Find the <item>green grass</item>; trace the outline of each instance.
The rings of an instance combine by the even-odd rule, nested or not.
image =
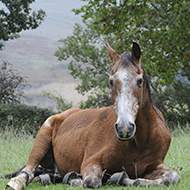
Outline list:
[[[133,187],[131,186],[125,187],[105,186],[99,189],[103,190],[108,189],[113,189],[120,190],[124,189],[135,190],[143,190],[147,189],[152,190],[179,190],[183,189],[186,190],[190,188],[190,126],[187,125],[186,127],[183,127],[183,131],[179,126],[175,131],[171,132],[172,136],[172,142],[168,153],[165,160],[165,164],[169,167],[173,169],[178,170],[177,171],[181,178],[181,182],[177,185],[166,187],[168,186],[158,187]],[[0,175],[9,173],[14,172],[26,164],[30,151],[34,142],[33,138],[26,134],[20,134],[15,136],[12,131],[7,131],[6,133],[0,134]],[[69,186],[65,186],[61,184],[45,186],[43,186],[38,182],[32,182],[27,186],[26,190],[35,190],[33,189],[42,190],[60,190],[67,189],[67,190],[71,189],[75,190],[84,188],[74,188]],[[0,179],[0,190],[4,189],[6,185],[9,180],[7,179]]]

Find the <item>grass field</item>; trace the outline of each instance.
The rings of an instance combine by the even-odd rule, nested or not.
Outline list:
[[[185,190],[190,189],[190,126],[188,125],[182,128],[178,126],[175,130],[171,132],[172,136],[172,142],[168,153],[165,160],[165,164],[171,168],[177,170],[177,171],[181,178],[181,182],[177,185],[172,186],[154,187],[134,187],[130,186],[126,187],[105,186],[99,189],[112,189],[121,190],[125,189],[134,190],[143,190],[147,189],[152,190],[179,190],[183,189]],[[15,135],[13,131],[8,131],[0,135],[0,175],[9,173],[14,172],[26,164],[30,151],[35,140],[30,136],[26,134],[17,134]],[[81,188],[74,188],[69,186],[65,186],[61,184],[45,186],[43,186],[38,182],[33,182],[27,186],[26,190],[46,190],[50,189],[53,190],[74,189],[72,190],[83,189]],[[0,190],[2,190],[5,188],[6,184],[9,180],[5,179],[0,179]]]

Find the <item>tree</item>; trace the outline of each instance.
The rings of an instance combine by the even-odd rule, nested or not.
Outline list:
[[[23,77],[18,74],[16,70],[13,70],[12,65],[9,63],[4,61],[1,66],[0,69],[0,103],[6,103],[4,104],[11,103],[20,103],[21,101],[21,97],[23,97],[23,89],[27,86],[28,86],[26,81]]]
[[[73,107],[73,103],[71,102],[69,102],[61,96],[58,92],[54,91],[55,92],[50,92],[45,94],[44,96],[47,97],[52,100],[57,104],[56,107],[58,112],[62,112]]]
[[[143,56],[142,60],[145,66],[148,65],[148,73],[154,76],[160,77],[160,82],[164,83],[167,82],[171,83],[175,77],[176,73],[183,68],[190,68],[189,62],[190,54],[189,52],[190,46],[189,42],[190,38],[190,16],[190,3],[188,0],[180,1],[174,0],[170,1],[166,0],[146,1],[142,0],[120,0],[119,2],[115,0],[89,0],[87,5],[83,6],[79,9],[72,10],[77,14],[82,14],[83,20],[85,21],[91,19],[91,27],[99,31],[103,35],[113,34],[113,38],[117,41],[116,47],[115,48],[122,51],[130,44],[132,40],[140,42],[143,52]]]
[[[190,13],[190,2],[186,0],[182,1],[172,0],[173,1],[163,0],[150,1],[138,0],[122,0],[118,1],[114,0],[82,0],[87,3],[79,9],[72,10],[77,14],[80,14],[89,31],[97,35],[95,43],[91,41],[97,49],[96,43],[98,38],[104,39],[106,36],[106,41],[110,43],[115,50],[119,53],[123,53],[125,51],[130,51],[132,41],[137,41],[140,45],[143,53],[142,62],[151,80],[155,89],[158,88],[159,93],[168,94],[167,90],[171,89],[173,93],[177,94],[186,106],[183,106],[186,114],[190,112],[190,107],[188,107],[190,101],[189,97],[184,96],[184,91],[188,94],[190,90],[189,81],[186,83],[181,82],[183,76],[190,80],[190,60],[189,62],[190,55],[189,51],[190,47],[190,29],[189,15]],[[82,32],[78,36],[76,28],[75,28],[72,36],[62,40],[64,47],[59,49],[56,55],[61,59],[60,55],[65,54],[69,54],[63,58],[66,59],[76,56],[80,57],[81,53],[84,49],[86,53],[81,56],[90,56],[91,52],[94,52],[87,46],[77,46],[81,41],[88,37],[88,33]],[[84,80],[86,86],[91,86],[94,88],[95,81],[93,82],[88,78],[86,78],[81,74],[85,65],[80,63],[89,63],[89,60],[75,59],[74,57],[75,68],[69,66],[72,76],[79,69],[76,65],[80,64],[83,69],[74,76]],[[98,58],[102,64],[100,64],[99,70],[107,65],[104,60],[107,57],[105,53],[102,57],[100,55],[93,60],[93,55],[90,61],[91,65]],[[183,93],[177,93],[177,88],[179,92],[179,83],[183,88]],[[71,44],[72,39],[76,39],[72,51]],[[183,105],[178,101],[176,106],[178,110],[178,104]],[[75,47],[80,49],[75,52]],[[99,73],[96,73],[96,78],[98,78]],[[166,85],[172,88],[165,88]],[[172,103],[172,98],[170,98],[170,103]],[[178,88],[174,87],[177,83]],[[168,103],[166,107],[170,106]],[[105,81],[107,81],[105,76]]]
[[[55,52],[55,56],[57,56],[59,60],[70,60],[68,68],[71,72],[70,74],[75,78],[81,79],[81,84],[78,85],[76,89],[77,89],[79,93],[84,95],[85,93],[90,91],[91,93],[87,102],[82,102],[81,105],[82,108],[91,107],[96,107],[107,106],[111,104],[111,98],[110,94],[108,81],[109,73],[111,66],[110,61],[107,55],[107,50],[104,44],[100,39],[100,35],[97,31],[90,28],[85,27],[75,23],[73,34],[64,39],[58,41],[64,45]]]
[[[18,38],[19,37],[19,33],[23,30],[34,29],[38,27],[42,22],[45,16],[45,12],[44,11],[40,9],[39,11],[35,12],[36,11],[31,12],[30,4],[36,1],[34,0],[0,0],[1,4],[3,4],[5,8],[0,9],[0,41],[1,39],[0,46],[0,50],[2,50],[3,44],[2,40],[3,41],[7,41],[10,39]]]

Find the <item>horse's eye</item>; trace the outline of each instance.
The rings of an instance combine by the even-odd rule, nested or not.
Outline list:
[[[111,87],[113,87],[113,80],[108,81],[110,82]]]
[[[143,80],[144,79],[138,79],[137,82],[137,86],[140,88],[142,84]]]

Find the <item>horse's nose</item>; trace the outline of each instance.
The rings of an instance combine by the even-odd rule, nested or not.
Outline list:
[[[122,136],[122,132],[121,127],[120,128],[117,122],[116,122],[114,126],[115,128],[116,134],[120,136]]]
[[[129,133],[133,131],[136,125],[134,124],[136,123],[130,122],[126,125],[124,124],[118,124],[116,121],[115,126],[115,130],[116,128],[118,132],[120,132],[125,131]]]
[[[129,122],[128,128],[129,132],[133,132],[135,127],[136,127],[135,123],[131,122]]]
[[[133,137],[136,131],[136,126],[134,122],[129,122],[126,124],[124,124],[126,125],[120,124],[116,122],[115,125],[115,129],[117,136],[119,140],[131,140]]]

